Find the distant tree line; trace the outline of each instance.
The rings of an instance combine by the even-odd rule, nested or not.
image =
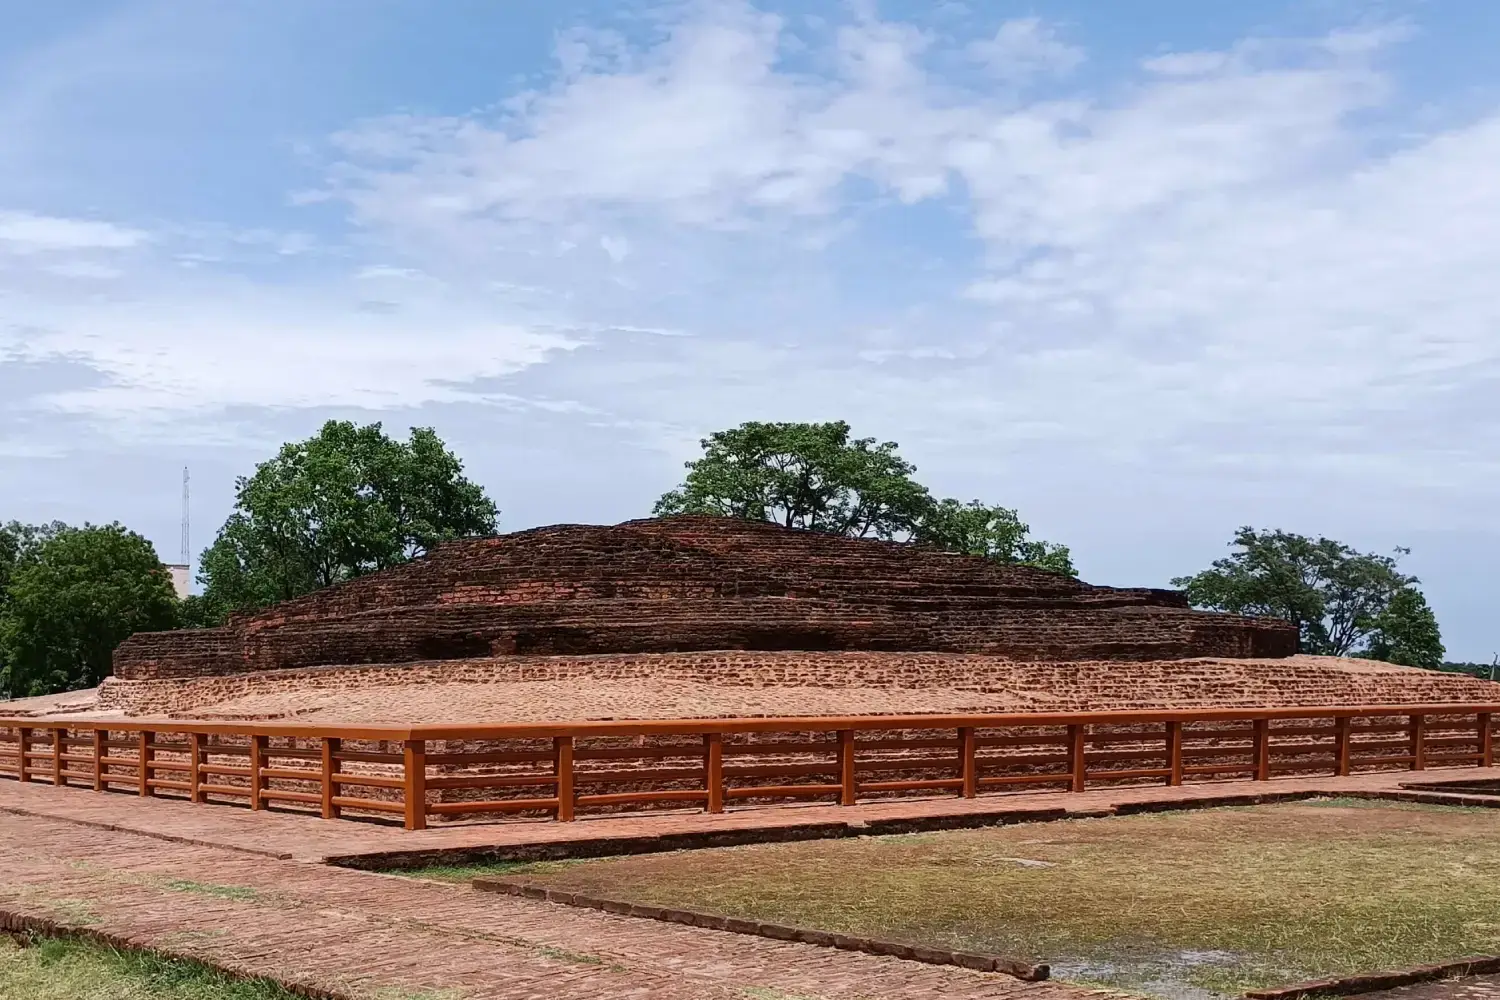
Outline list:
[[[179,601],[150,542],[120,525],[6,524],[0,531],[0,696],[17,697],[92,686],[108,675],[113,647],[134,632],[219,625],[235,612],[247,612],[416,558],[445,540],[494,534],[499,511],[482,488],[465,477],[461,461],[430,428],[413,428],[405,442],[388,436],[379,425],[330,420],[310,439],[289,443],[236,484],[234,509],[198,562],[202,593]],[[1077,576],[1068,547],[1035,538],[1015,509],[974,499],[938,498],[915,478],[916,468],[900,456],[897,443],[854,437],[847,422],[747,423],[703,438],[701,456],[686,463],[686,477],[655,504],[654,516],[691,513],[767,521],[802,530],[917,544]],[[1360,553],[1334,540],[1244,528],[1235,533],[1232,553],[1199,573],[1174,579],[1197,608],[1283,618],[1296,626],[1303,653],[1361,656],[1434,669],[1464,669],[1472,665],[1446,663],[1437,622],[1413,578],[1397,569],[1405,549],[1388,556]]]
[[[1300,652],[1319,655],[1365,657],[1405,665],[1438,669],[1445,653],[1436,617],[1418,588],[1418,578],[1400,572],[1397,561],[1410,550],[1398,549],[1390,556],[1362,553],[1329,538],[1313,538],[1282,531],[1261,531],[1242,526],[1231,544],[1237,550],[1198,574],[1172,579],[1172,585],[1184,589],[1193,606],[1232,613],[1281,618],[1298,627]]]
[[[1446,661],[1435,667],[1440,671],[1465,674],[1487,680],[1500,680],[1500,663],[1493,661],[1488,664],[1473,662],[1456,662]]]

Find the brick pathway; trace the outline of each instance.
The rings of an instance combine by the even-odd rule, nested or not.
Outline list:
[[[581,841],[665,837],[713,832],[745,836],[792,827],[877,825],[904,822],[975,821],[986,815],[1064,809],[1075,812],[1105,811],[1138,803],[1188,800],[1205,803],[1252,794],[1398,792],[1402,782],[1460,778],[1500,780],[1500,768],[1429,769],[1417,775],[1409,771],[1382,771],[1344,777],[1281,778],[1267,782],[1237,781],[1197,782],[1174,788],[1159,785],[1100,788],[1081,793],[1039,792],[989,794],[970,800],[955,797],[905,798],[865,802],[853,807],[813,804],[744,807],[713,815],[691,810],[583,817],[572,823],[532,820],[447,825],[423,831],[357,821],[327,821],[300,814],[277,812],[253,813],[240,806],[192,804],[174,799],[144,799],[121,793],[102,793],[0,779],[0,813],[40,816],[182,841],[306,861],[408,852],[497,850]],[[1483,801],[1466,796],[1441,796],[1457,805]]]
[[[1362,995],[1361,1000],[1500,1000],[1500,975],[1490,975],[1409,986],[1387,991]]]
[[[231,968],[358,998],[434,994],[457,998],[728,1000],[896,998],[991,998],[995,1000],[1082,1000],[1100,993],[1057,983],[1028,984],[1002,976],[667,924],[476,892],[472,889],[183,844],[41,818],[6,816],[0,826],[0,910],[41,917]]]
[[[1005,977],[624,917],[317,864],[327,856],[414,850],[494,848],[699,831],[753,831],[786,826],[964,818],[988,812],[1066,808],[1081,812],[1181,799],[1206,803],[1251,793],[1299,792],[1338,793],[1396,790],[1411,772],[1386,772],[1344,777],[1104,789],[1080,794],[1033,794],[887,801],[851,807],[811,806],[746,809],[715,816],[693,813],[601,818],[572,823],[512,822],[414,832],[348,822],[0,781],[0,911],[52,920],[227,967],[361,998],[450,990],[453,998],[660,998],[664,1000],[855,1000],[859,998],[996,998],[1000,1000],[1080,1000],[1100,993],[1057,983],[1027,984]],[[1497,995],[1493,977],[1464,988],[1452,983],[1391,995],[1388,1000],[1477,1000]],[[1465,769],[1427,772],[1424,778],[1498,773]]]

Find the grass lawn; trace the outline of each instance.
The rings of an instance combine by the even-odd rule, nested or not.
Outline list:
[[[166,960],[142,953],[122,951],[87,942],[63,938],[39,938],[26,945],[0,934],[0,998],[7,1000],[294,1000],[294,995],[271,982],[239,980],[194,962]]]
[[[1337,800],[1020,825],[978,830],[754,846],[597,860],[429,870],[412,874],[453,879],[500,871],[566,889],[846,932],[983,951],[1052,964],[1055,978],[1100,984],[1178,1000],[1238,995],[1241,990],[1325,976],[1388,970],[1500,951],[1500,811]]]

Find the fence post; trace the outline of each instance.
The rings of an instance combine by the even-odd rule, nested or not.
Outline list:
[[[705,774],[707,797],[707,812],[712,813],[722,813],[724,804],[723,759],[723,734],[715,732],[704,734]]]
[[[194,803],[204,803],[207,797],[201,792],[202,776],[201,768],[206,754],[207,735],[200,733],[189,733],[189,800]]]
[[[66,729],[60,728],[53,728],[53,785],[58,786],[65,786],[67,782],[63,772],[64,766],[64,746]]]
[[[1425,750],[1426,716],[1419,713],[1409,716],[1411,751],[1411,770],[1425,770]]]
[[[964,798],[975,798],[977,794],[977,784],[976,731],[974,727],[960,727],[958,731],[960,760],[961,794]]]
[[[408,739],[403,742],[405,826],[408,830],[426,829],[426,773],[425,740]]]
[[[1347,716],[1338,716],[1335,720],[1336,758],[1336,775],[1341,777],[1350,775],[1352,770],[1352,718]]]
[[[840,805],[851,806],[855,804],[857,791],[855,767],[855,734],[853,730],[838,730],[838,752],[840,783]]]
[[[574,772],[574,741],[572,736],[559,736],[554,738],[554,769],[557,804],[555,814],[557,821],[573,821],[575,809]]]
[[[1491,713],[1485,712],[1478,715],[1480,761],[1481,767],[1494,767],[1493,733]]]
[[[250,785],[249,792],[250,808],[254,811],[260,810],[265,806],[261,794],[264,784],[262,773],[268,748],[268,738],[261,735],[252,735],[250,744],[249,765],[249,777]]]
[[[1253,720],[1254,763],[1255,771],[1254,780],[1261,781],[1268,781],[1270,777],[1270,736],[1269,719],[1264,719]]]
[[[1086,786],[1087,768],[1086,753],[1087,738],[1086,724],[1072,724],[1068,726],[1069,748],[1068,752],[1071,777],[1071,792],[1083,792]]]
[[[340,808],[334,801],[340,787],[334,779],[337,769],[336,756],[341,749],[341,739],[336,737],[323,737],[321,743],[322,798],[321,807],[321,814],[324,819],[338,818],[341,812]]]
[[[101,791],[106,789],[105,776],[106,767],[104,760],[108,735],[108,731],[94,728],[93,735],[94,791]]]
[[[1184,781],[1183,746],[1183,723],[1179,721],[1169,721],[1166,725],[1166,734],[1167,754],[1169,771],[1168,784],[1172,786],[1180,786]]]
[[[153,796],[154,791],[150,783],[152,770],[150,764],[154,759],[154,750],[153,745],[155,736],[153,732],[143,730],[138,733],[139,795],[145,797]]]
[[[28,727],[17,727],[18,739],[18,764],[17,771],[18,781],[23,783],[31,781],[26,757],[31,731]]]

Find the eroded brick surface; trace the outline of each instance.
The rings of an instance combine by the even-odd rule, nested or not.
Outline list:
[[[521,656],[381,666],[345,666],[266,671],[221,677],[104,682],[99,708],[138,714],[209,718],[304,718],[308,720],[409,723],[819,715],[1055,711],[1130,709],[1500,702],[1500,685],[1465,676],[1349,659],[1301,656],[1278,659],[1203,659],[1160,662],[1019,662],[975,654],[843,652],[835,653],[726,651],[697,653],[600,655],[587,657]]]
[[[1194,612],[1177,591],[1097,587],[1047,572],[892,543],[838,538],[726,518],[678,517],[603,526],[555,526],[442,546],[427,558],[275,606],[219,629],[138,635],[117,650],[114,673],[124,679],[207,676],[325,664],[388,663],[517,654],[583,654],[720,650],[851,650],[969,652],[1026,660],[1155,660],[1196,656],[1282,656],[1295,652],[1295,631],[1285,622]]]

